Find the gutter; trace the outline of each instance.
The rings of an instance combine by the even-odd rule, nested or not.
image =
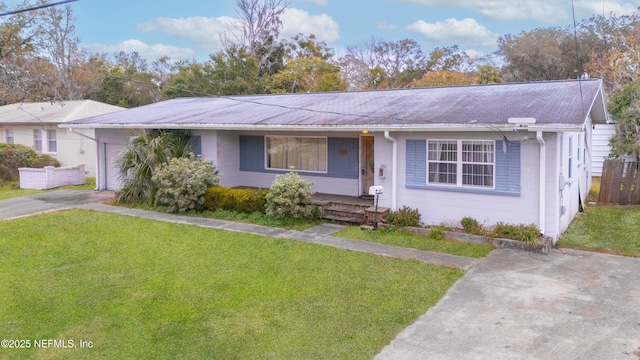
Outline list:
[[[537,131],[536,136],[537,141],[540,145],[539,153],[540,159],[539,177],[540,184],[539,207],[539,225],[540,231],[543,235],[545,234],[546,200],[545,168],[546,168],[546,151],[545,142],[543,138],[542,131]]]
[[[106,129],[110,128],[117,129],[188,129],[211,130],[258,131],[350,131],[387,132],[391,131],[416,132],[462,131],[469,132],[487,132],[487,125],[495,131],[512,132],[517,130],[554,132],[581,131],[583,125],[552,124],[521,126],[515,126],[511,124],[470,124],[466,123],[462,124],[394,124],[374,125],[376,124],[360,125],[328,124],[320,125],[248,124],[214,124],[192,123],[146,123],[128,124],[124,123],[104,124],[97,123],[71,124],[65,123],[58,126],[62,128],[101,128]]]
[[[392,144],[392,191],[391,210],[394,211],[397,209],[397,140],[389,135],[389,131],[385,131],[384,136],[386,140],[391,142]]]
[[[99,176],[98,177],[99,168],[99,141],[95,138],[86,135],[75,131],[74,128],[69,127],[68,129],[70,132],[93,141],[96,143],[95,167],[96,175],[96,186],[93,191],[98,191],[99,189],[100,191],[98,182]]]

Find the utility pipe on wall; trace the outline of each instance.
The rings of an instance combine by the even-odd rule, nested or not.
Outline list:
[[[539,227],[542,234],[545,234],[546,200],[546,186],[545,181],[546,157],[546,153],[545,142],[543,138],[542,131],[537,131],[536,136],[537,141],[540,145],[539,153],[540,159],[540,167],[539,171],[540,181],[539,216]]]
[[[391,210],[394,211],[397,209],[397,183],[396,185],[397,179],[397,140],[389,135],[389,130],[384,132],[385,139],[392,143],[392,168],[391,172],[392,180],[392,188],[391,195],[392,193],[391,206]]]
[[[70,132],[91,140],[95,142],[96,142],[96,146],[95,165],[96,187],[94,190],[101,190],[99,184],[99,141],[95,138],[89,136],[75,131],[73,128],[69,128]],[[106,174],[106,169],[105,172]]]

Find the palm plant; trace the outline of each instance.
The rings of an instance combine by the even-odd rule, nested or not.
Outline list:
[[[168,163],[173,158],[178,158],[187,156],[191,154],[190,136],[186,131],[172,130],[155,130],[150,132],[140,129],[130,131],[130,138],[125,150],[118,155],[116,162],[122,186],[117,199],[121,203],[153,203],[157,189],[152,180],[153,173],[158,166]]]

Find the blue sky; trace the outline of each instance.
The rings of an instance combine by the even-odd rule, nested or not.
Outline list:
[[[288,38],[298,33],[307,35],[312,33],[332,47],[340,54],[349,46],[360,45],[371,39],[393,41],[407,38],[416,39],[427,53],[436,47],[456,45],[472,54],[489,53],[497,48],[496,39],[500,35],[517,33],[537,27],[561,26],[573,24],[571,0],[292,0],[283,17],[284,26],[280,38]],[[77,17],[76,28],[82,46],[93,52],[108,53],[137,51],[144,58],[155,59],[165,54],[174,59],[194,59],[201,61],[208,59],[208,55],[221,49],[220,38],[237,16],[233,0],[157,0],[153,1],[127,0],[80,0],[71,4]],[[640,4],[640,0],[574,0],[577,19],[588,18],[591,14],[614,13],[618,15],[632,13]],[[22,1],[4,0],[11,10]]]

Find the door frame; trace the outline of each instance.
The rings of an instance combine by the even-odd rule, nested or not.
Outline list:
[[[359,192],[358,196],[368,195],[368,186],[375,185],[375,136],[372,134],[360,134],[359,159],[359,165],[358,169],[359,177]],[[370,140],[370,143],[373,148],[373,150],[371,154],[374,165],[374,168],[371,172],[371,183],[367,186],[365,183],[367,178],[368,164],[364,163],[368,158],[365,147],[365,139]],[[363,175],[363,169],[365,172]]]

